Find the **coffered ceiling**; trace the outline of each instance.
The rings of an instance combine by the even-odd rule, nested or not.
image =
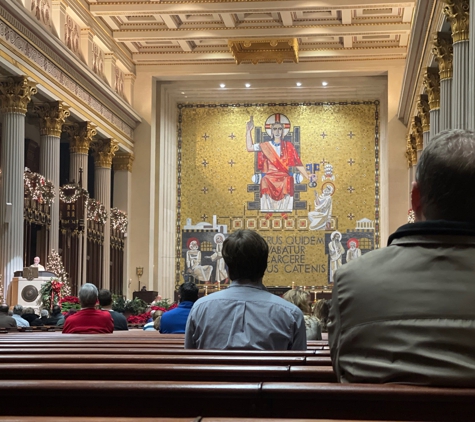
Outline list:
[[[352,1],[348,0],[318,0],[306,1],[290,0],[268,1],[206,1],[178,1],[88,0],[90,13],[103,25],[107,27],[115,41],[126,47],[132,54],[132,59],[137,65],[216,64],[232,64],[236,63],[229,46],[231,40],[268,41],[286,39],[298,42],[298,63],[311,63],[329,61],[356,61],[404,59],[407,53],[415,0],[400,2],[381,0]]]

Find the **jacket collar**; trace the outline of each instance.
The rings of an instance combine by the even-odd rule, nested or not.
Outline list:
[[[469,243],[475,243],[475,224],[471,223],[451,221],[441,220],[432,220],[430,221],[426,221],[406,224],[398,228],[388,239],[388,246],[393,243],[406,243],[406,241],[410,239],[403,239],[410,237],[418,241],[429,236],[435,240],[439,240],[449,237],[453,240],[453,237],[473,237]]]

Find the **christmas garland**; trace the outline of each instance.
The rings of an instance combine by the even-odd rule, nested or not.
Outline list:
[[[408,210],[408,223],[414,223],[415,221],[415,214],[412,208]]]
[[[30,198],[40,203],[43,203],[47,205],[51,205],[54,201],[55,196],[54,187],[53,183],[40,174],[31,172],[27,167],[24,172],[24,183],[25,197]]]
[[[111,222],[111,228],[119,230],[120,232],[124,234],[127,230],[128,222],[127,214],[117,208],[112,208],[110,212]]]
[[[60,188],[59,193],[60,200],[65,203],[72,203],[77,201],[81,194],[81,193],[86,192],[87,198],[88,196],[87,191],[85,191],[78,186],[79,185],[71,184],[67,184]],[[64,192],[66,191],[70,191],[71,190],[75,191],[72,194],[68,195]]]
[[[65,296],[71,292],[66,283],[57,278],[53,277],[50,280],[45,282],[41,285],[39,298],[37,302],[43,309],[52,309],[54,305],[58,304],[63,296]]]
[[[105,206],[100,203],[100,202],[93,199],[88,199],[87,204],[87,219],[93,221],[98,222],[101,224],[105,224],[107,220],[107,214]]]

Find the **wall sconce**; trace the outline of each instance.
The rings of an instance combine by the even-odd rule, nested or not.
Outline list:
[[[143,267],[136,267],[136,274],[138,277],[138,289],[140,292],[140,277],[143,276]]]

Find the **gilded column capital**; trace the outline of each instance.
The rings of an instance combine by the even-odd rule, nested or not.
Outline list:
[[[111,168],[113,159],[115,154],[119,149],[119,144],[116,140],[112,139],[96,139],[91,145],[95,162],[95,166],[105,168]]]
[[[419,151],[423,149],[423,131],[421,119],[417,116],[412,117],[411,126],[411,134],[413,135],[415,144],[416,151]],[[417,162],[417,158],[416,156],[416,160]]]
[[[416,140],[413,134],[409,133],[406,139],[407,140],[406,149],[406,154],[405,154],[408,164],[408,166],[412,166],[416,164],[417,162],[417,155]]]
[[[440,78],[438,70],[435,68],[428,67],[424,73],[423,83],[428,96],[430,110],[436,110],[440,109]]]
[[[2,78],[0,81],[0,96],[1,104],[0,111],[3,113],[17,113],[26,114],[28,104],[31,100],[31,97],[37,93],[36,82],[30,81],[26,76],[16,76],[12,77]]]
[[[69,124],[63,126],[63,130],[70,135],[70,153],[77,153],[88,154],[91,142],[93,141],[93,137],[97,134],[96,126],[90,122],[83,122],[79,123]]]
[[[421,94],[417,102],[418,115],[421,121],[422,125],[423,132],[429,132],[430,130],[430,109],[427,95]]]
[[[435,57],[436,61],[438,62],[440,79],[442,80],[452,78],[453,76],[453,44],[452,37],[449,33],[439,32],[434,35],[432,52]]]
[[[447,5],[443,7],[443,12],[446,16],[451,25],[452,34],[453,42],[469,41],[469,0],[442,0]]]
[[[133,154],[126,152],[119,152],[114,156],[113,161],[114,170],[132,172],[132,164],[135,158]]]
[[[69,106],[57,100],[56,102],[40,103],[34,105],[33,110],[40,117],[40,135],[51,135],[59,138],[61,136],[62,128],[66,118],[70,116]]]

